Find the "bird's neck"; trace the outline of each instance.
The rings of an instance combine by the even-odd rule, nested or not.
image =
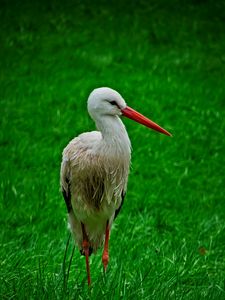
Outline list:
[[[105,116],[95,120],[96,126],[99,131],[101,131],[103,139],[102,140],[102,145],[103,147],[107,147],[111,149],[111,151],[116,151],[119,155],[121,154],[130,155],[131,150],[131,146],[129,138],[125,127],[123,123],[118,116]]]

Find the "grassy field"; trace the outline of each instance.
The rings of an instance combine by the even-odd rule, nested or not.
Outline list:
[[[219,1],[107,1],[55,1],[54,5],[43,0],[32,4],[28,1],[1,1],[0,56],[1,157],[0,248],[1,265],[0,280],[0,299],[7,299],[221,299],[225,299],[225,211],[224,207],[225,149],[224,135],[225,127],[224,109],[225,103],[225,1]],[[131,106],[148,116],[173,133],[173,138],[160,135],[128,120],[124,120],[133,146],[132,164],[126,200],[122,210],[113,227],[110,243],[110,264],[104,278],[101,263],[101,251],[91,258],[92,289],[88,290],[86,282],[85,261],[76,248],[73,255],[73,242],[67,229],[66,210],[59,188],[59,173],[62,150],[71,138],[84,131],[94,130],[94,125],[86,110],[86,101],[91,89],[101,86],[109,86],[119,91]]]

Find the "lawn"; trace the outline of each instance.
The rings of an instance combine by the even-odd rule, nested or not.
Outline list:
[[[225,120],[224,116],[225,96],[225,1],[162,1],[51,1],[41,0],[35,3],[31,1],[1,1],[0,18],[0,85],[1,129],[0,136],[1,150],[0,186],[1,190],[0,215],[1,228],[0,235],[0,299],[6,299],[216,299],[225,299],[225,219],[224,198],[225,166],[224,143]],[[84,131],[93,130],[95,125],[88,115],[86,108],[87,97],[93,88],[106,85],[119,91],[129,105],[151,118],[173,134],[172,138],[158,134],[129,120],[124,120],[133,148],[131,169],[126,200],[119,216],[113,226],[110,241],[110,263],[105,277],[101,265],[101,251],[91,258],[92,287],[88,289],[86,281],[85,260],[74,246],[67,229],[66,207],[59,189],[59,173],[62,151],[70,139]]]

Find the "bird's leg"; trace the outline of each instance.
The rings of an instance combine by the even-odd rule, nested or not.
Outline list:
[[[103,253],[102,257],[102,261],[104,268],[104,270],[105,272],[109,261],[109,249],[108,251],[109,243],[109,222],[107,219],[105,234],[105,240]]]
[[[91,284],[90,272],[89,259],[89,244],[88,237],[86,233],[84,224],[81,222],[82,231],[83,235],[83,239],[82,246],[85,256],[86,263],[86,267],[88,283],[89,287]]]

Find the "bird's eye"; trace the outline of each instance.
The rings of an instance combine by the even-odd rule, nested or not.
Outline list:
[[[119,106],[118,105],[116,101],[115,101],[111,101],[110,104],[113,105]]]

